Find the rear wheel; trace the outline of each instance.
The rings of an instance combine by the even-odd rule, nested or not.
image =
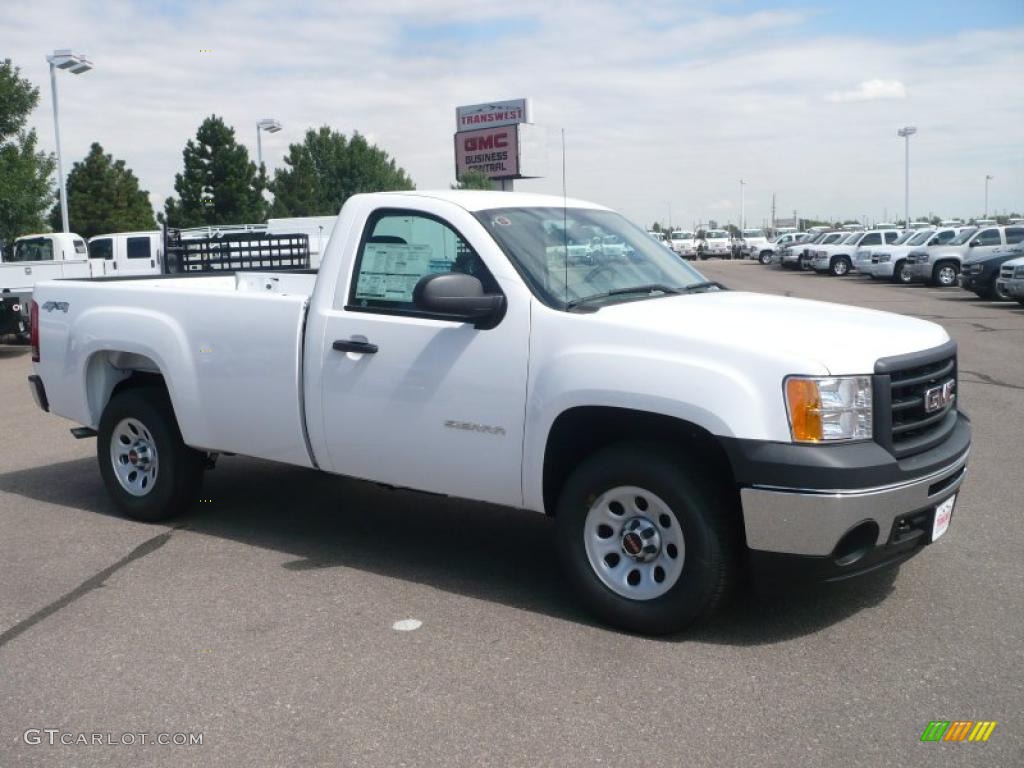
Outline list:
[[[158,522],[185,510],[195,501],[201,485],[203,466],[203,454],[185,445],[182,440],[169,398],[164,390],[154,387],[145,387],[121,392],[112,398],[103,413],[98,430],[97,453],[101,474],[108,492],[122,512],[128,517],[145,522]]]
[[[605,622],[628,631],[650,634],[665,634],[680,631],[714,609],[735,581],[738,547],[733,504],[706,479],[706,475],[688,468],[684,459],[667,448],[642,444],[623,444],[603,450],[585,460],[570,476],[561,494],[556,514],[557,546],[566,575],[589,609]]]
[[[941,287],[948,287],[956,285],[959,271],[955,263],[949,262],[946,262],[936,265],[933,271],[932,280],[933,285]]]
[[[833,276],[844,276],[849,273],[851,266],[850,260],[846,256],[841,256],[833,259],[830,265],[830,271]]]

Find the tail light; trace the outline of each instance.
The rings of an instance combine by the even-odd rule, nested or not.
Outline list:
[[[32,362],[40,362],[39,328],[39,307],[36,301],[33,299],[30,306],[30,332],[31,354]]]

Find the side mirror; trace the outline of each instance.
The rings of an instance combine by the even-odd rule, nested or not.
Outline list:
[[[498,317],[505,306],[505,297],[499,294],[485,294],[480,280],[473,276],[459,273],[438,273],[425,276],[418,281],[413,292],[413,302],[416,308],[427,312],[450,316],[454,319],[476,322],[477,327],[482,327],[481,322]]]
[[[968,243],[968,247],[971,248],[975,247],[979,244],[977,240],[975,240]]]

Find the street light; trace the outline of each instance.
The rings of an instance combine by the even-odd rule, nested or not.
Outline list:
[[[988,202],[989,196],[988,192],[989,186],[989,181],[994,178],[994,176],[986,174],[985,179],[985,196],[984,217],[982,217],[987,219]]]
[[[82,74],[93,68],[93,62],[83,55],[73,53],[70,49],[58,49],[52,54],[46,56],[50,71],[58,168],[60,201],[63,231],[69,232],[69,223],[65,177],[63,172],[61,146],[59,127],[59,118],[56,73],[56,69],[68,70],[73,74]]]
[[[740,229],[741,231],[740,236],[743,237],[743,231],[745,228],[745,194],[744,189],[746,182],[742,179],[739,180],[741,195]]]
[[[904,225],[909,229],[909,138],[918,131],[916,127],[908,126],[898,130],[896,135],[905,139],[905,218]]]
[[[265,131],[269,133],[276,133],[282,129],[280,122],[275,119],[266,118],[258,121],[256,125],[257,131],[258,164],[262,166],[261,132]]]

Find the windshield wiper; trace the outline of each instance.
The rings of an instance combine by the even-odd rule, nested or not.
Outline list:
[[[649,284],[616,289],[572,300],[566,303],[566,309],[572,309],[585,303],[615,296],[632,294],[636,293],[647,294],[655,292],[659,292],[668,295],[676,295],[680,293],[680,290],[660,284]]]
[[[715,281],[703,281],[686,286],[683,290],[684,293],[702,292],[709,288],[716,288],[720,290],[727,290],[725,286]]]

